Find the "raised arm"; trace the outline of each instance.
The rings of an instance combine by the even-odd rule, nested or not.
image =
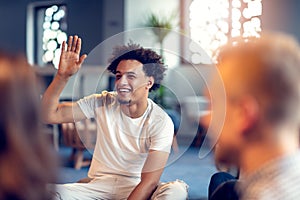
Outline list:
[[[49,86],[46,90],[43,96],[42,101],[42,113],[43,121],[50,124],[79,121],[86,118],[85,116],[79,107],[76,102],[63,103],[59,103],[59,98],[62,91],[66,85],[70,77],[76,73],[80,68],[87,55],[85,54],[80,57],[81,45],[81,39],[77,36],[70,36],[68,42],[67,49],[65,40],[62,45],[61,52],[60,60],[57,73]]]
[[[160,178],[168,159],[170,153],[159,151],[150,150],[142,171],[141,178],[141,182],[137,185],[128,198],[128,200],[145,200],[150,199],[159,182]]]

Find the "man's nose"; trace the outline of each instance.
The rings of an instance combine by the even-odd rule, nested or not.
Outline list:
[[[126,75],[123,75],[119,80],[119,84],[122,85],[127,85],[128,83],[128,81]]]

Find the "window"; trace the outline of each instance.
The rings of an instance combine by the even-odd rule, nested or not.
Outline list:
[[[261,30],[261,20],[260,18],[262,14],[262,0],[191,0],[187,6],[185,6],[187,11],[184,17],[187,18],[185,28],[189,29],[189,35],[193,41],[200,45],[201,48],[203,48],[207,55],[211,58],[215,50],[222,45],[226,44],[229,38],[232,38],[240,36],[245,37],[251,37],[249,36],[259,37]],[[195,64],[206,63],[201,53],[200,55],[192,43],[186,45],[186,48],[189,53],[190,61]]]
[[[63,41],[67,40],[67,23],[66,18],[67,12],[67,8],[65,4],[61,2],[51,2],[51,4],[47,3],[39,2],[29,4],[28,8],[27,27],[27,53],[28,59],[31,64],[36,64],[43,67],[43,66],[52,65],[57,68],[59,60],[60,52],[60,47]]]

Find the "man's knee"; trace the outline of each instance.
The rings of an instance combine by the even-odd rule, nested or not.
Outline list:
[[[154,200],[184,200],[188,198],[188,185],[184,182],[180,180],[177,180],[175,181],[164,183],[159,184],[158,188],[156,190],[151,199]]]

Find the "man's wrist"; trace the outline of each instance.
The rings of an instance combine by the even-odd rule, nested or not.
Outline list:
[[[55,79],[59,79],[57,80],[66,82],[69,80],[70,76],[68,76],[57,73],[55,77],[57,78]]]

